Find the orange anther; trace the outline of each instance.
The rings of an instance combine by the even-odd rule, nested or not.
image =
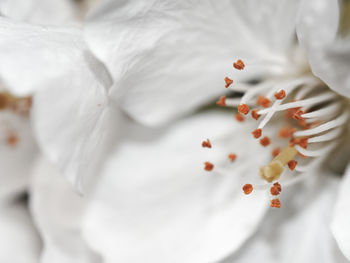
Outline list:
[[[273,185],[270,189],[270,193],[273,195],[279,195],[280,193],[278,190],[278,188],[274,186]]]
[[[281,207],[281,203],[279,199],[277,198],[272,200],[271,201],[270,206],[276,208],[280,208]]]
[[[260,95],[257,100],[256,104],[261,106],[265,108],[269,107],[271,103],[271,101],[267,98],[264,96]]]
[[[275,98],[278,100],[280,100],[286,97],[286,93],[283,89],[278,92],[274,94]]]
[[[204,165],[205,165],[204,169],[207,171],[212,171],[214,167],[214,165],[213,164],[209,162],[205,162]]]
[[[293,134],[296,130],[295,128],[288,126],[287,127],[280,129],[278,135],[281,138],[288,138],[293,136]]]
[[[207,140],[202,142],[202,147],[205,148],[206,147],[207,148],[211,148],[212,146],[209,139],[207,139]]]
[[[252,133],[254,137],[254,138],[258,138],[261,137],[262,133],[262,130],[261,129],[257,129],[252,132]]]
[[[272,185],[277,188],[280,193],[282,191],[282,189],[281,185],[277,182]]]
[[[237,61],[233,63],[233,67],[238,70],[243,70],[245,66],[244,62],[242,60],[238,59]]]
[[[237,113],[236,112],[235,117],[238,122],[243,122],[244,120],[244,116],[239,113]]]
[[[228,157],[232,163],[233,162],[236,160],[237,156],[236,154],[229,154]]]
[[[8,145],[12,147],[15,147],[17,144],[19,140],[19,139],[15,134],[11,132],[12,133],[9,133],[6,139],[7,146]]]
[[[270,144],[270,140],[269,137],[266,136],[264,137],[260,140],[260,144],[265,147],[269,145]]]
[[[297,164],[297,161],[293,160],[292,160],[288,162],[288,166],[291,171],[293,171],[295,168]]]
[[[300,110],[302,109],[297,109],[292,116],[293,119],[297,120],[301,121],[299,120],[304,120],[304,118],[300,116],[305,113],[303,112],[305,111]]]
[[[250,184],[245,184],[242,189],[243,189],[244,193],[244,194],[248,195],[249,194],[253,191],[253,186]]]
[[[277,148],[274,148],[272,152],[272,156],[275,157],[279,154],[281,150],[280,151],[280,147],[275,147]]]
[[[257,120],[259,119],[261,115],[257,113],[259,110],[260,109],[253,109],[251,112],[252,117]]]
[[[250,109],[248,105],[246,104],[240,104],[238,107],[238,112],[246,115],[246,113],[247,115]]]
[[[224,81],[225,79],[225,88],[228,88],[233,82],[233,80],[227,77],[225,77]]]
[[[302,138],[300,139],[299,139],[298,143],[302,148],[306,149],[308,144],[308,138]]]
[[[226,106],[226,96],[221,96],[220,98],[216,103],[217,105],[222,106]]]

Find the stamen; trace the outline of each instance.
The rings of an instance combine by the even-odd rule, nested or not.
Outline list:
[[[226,106],[226,96],[221,96],[220,98],[216,103],[217,105],[222,106]]]
[[[272,156],[275,157],[279,154],[281,150],[280,151],[280,147],[275,147],[277,148],[274,148],[272,152]]]
[[[270,193],[273,195],[279,195],[282,190],[281,185],[277,182],[275,183],[274,183],[272,187],[270,189]]]
[[[233,82],[233,80],[227,77],[225,77],[225,88],[228,88]]]
[[[260,140],[260,144],[265,147],[269,145],[271,141],[270,141],[269,137],[266,136],[264,137]]]
[[[236,154],[232,154],[232,153],[228,155],[228,157],[232,163],[233,162],[236,160],[237,156]]]
[[[262,133],[262,130],[261,129],[257,129],[252,132],[252,133],[254,137],[254,138],[258,138],[261,137]]]
[[[248,195],[249,194],[253,191],[253,187],[252,184],[245,184],[242,189],[243,189],[244,193],[244,194]]]
[[[239,122],[243,122],[244,120],[244,116],[238,113],[235,114],[235,119]]]
[[[207,139],[207,140],[202,142],[202,147],[205,148],[211,148],[212,146],[209,139]]]
[[[248,105],[246,104],[240,104],[238,107],[238,112],[245,115],[248,114],[248,113],[250,109]]]
[[[271,103],[271,101],[267,98],[264,96],[260,95],[257,100],[256,104],[261,106],[265,108],[269,107]],[[261,110],[260,112],[257,113],[261,114]]]
[[[297,164],[297,161],[293,160],[292,160],[288,162],[288,166],[291,171],[293,171],[295,168]]]
[[[274,95],[277,100],[281,100],[286,97],[286,93],[285,90],[281,89],[283,90],[281,90],[278,92],[274,94]]]
[[[209,162],[205,162],[204,165],[205,165],[204,169],[207,171],[212,171],[214,167],[214,165],[213,164]]]
[[[288,138],[293,136],[294,132],[296,132],[296,129],[290,126],[287,126],[287,127],[280,129],[278,135],[281,138]]]
[[[281,203],[279,199],[277,198],[272,200],[271,201],[270,206],[276,208],[280,208],[281,207]]]
[[[19,139],[17,135],[12,132],[10,132],[7,137],[6,140],[7,145],[10,145],[8,146],[15,148],[18,143]]]
[[[252,117],[256,120],[258,120],[259,119],[261,115],[257,113],[259,110],[260,109],[253,109],[251,112]]]
[[[237,60],[237,61],[233,63],[233,67],[238,70],[243,70],[245,66],[244,62],[240,59]]]

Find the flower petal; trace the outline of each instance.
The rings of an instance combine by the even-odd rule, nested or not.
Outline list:
[[[43,158],[38,163],[35,171],[31,189],[30,208],[36,224],[43,239],[44,245],[43,251],[41,257],[41,263],[71,263],[87,263],[98,262],[97,257],[93,252],[89,250],[82,238],[81,231],[81,220],[86,204],[86,200],[76,194],[67,182],[63,179],[58,171]]]
[[[84,225],[84,234],[91,247],[101,254],[107,262],[215,262],[235,250],[254,232],[268,205],[267,196],[264,191],[255,191],[249,197],[243,194],[242,187],[245,183],[252,182],[248,175],[258,178],[258,162],[264,162],[265,157],[255,158],[262,149],[253,139],[238,140],[239,132],[234,132],[240,125],[232,125],[232,115],[219,113],[212,114],[206,113],[183,121],[167,130],[152,130],[153,139],[149,138],[138,142],[133,141],[122,144],[109,160],[88,209]],[[203,161],[211,161],[216,166],[212,172],[203,171]],[[202,139],[212,139],[212,149],[201,148]],[[236,162],[232,164],[226,156],[232,151],[238,155]],[[217,173],[221,162],[227,170],[224,174]]]
[[[230,76],[237,81],[265,76],[282,69],[285,64],[285,52],[293,42],[295,13],[299,1],[266,1],[262,2],[257,0],[216,1],[150,1],[135,0],[131,1],[107,1],[91,15],[86,27],[85,34],[88,43],[94,54],[106,64],[116,82],[111,94],[115,99],[119,100],[124,109],[135,119],[148,124],[156,124],[165,122],[214,99],[226,90],[219,88],[224,86],[224,76]],[[233,61],[239,58],[250,58],[261,63],[261,67],[247,66],[245,70],[239,73],[232,68]]]
[[[350,182],[350,166],[348,166],[341,184],[338,195],[336,203],[333,217],[331,227],[333,234],[341,250],[349,261],[350,259],[350,200],[349,192]]]
[[[0,261],[3,262],[30,263],[37,263],[39,260],[39,255],[41,247],[41,243],[37,233],[31,221],[30,216],[24,204],[16,202],[5,204],[1,204],[0,211]]]
[[[235,262],[239,263],[246,262],[267,262],[271,263],[284,262],[313,262],[324,263],[335,262],[339,263],[344,262],[348,262],[344,257],[336,244],[329,227],[330,219],[335,197],[340,181],[335,173],[314,170],[308,173],[306,179],[297,184],[285,187],[282,185],[283,190],[281,196],[282,207],[279,211],[270,210],[260,226],[257,232],[245,245],[238,253],[226,259],[223,263]]]
[[[57,25],[62,24],[66,22],[73,22],[75,14],[74,3],[72,0],[28,0],[24,1],[20,0],[0,0],[0,14],[18,20],[35,24],[50,25]]]
[[[6,19],[0,17],[0,54],[2,58],[0,62],[0,71],[1,77],[6,87],[16,94],[26,94],[35,92],[32,113],[32,122],[40,147],[53,163],[58,165],[72,184],[73,184],[82,192],[87,185],[88,178],[92,177],[111,142],[106,140],[116,137],[115,130],[118,114],[113,103],[109,102],[107,93],[111,83],[109,75],[102,64],[87,50],[79,29],[71,27],[45,27],[26,25]]]
[[[332,89],[345,96],[350,97],[350,77],[349,73],[350,65],[350,36],[342,38],[339,34],[339,1],[335,0],[305,0],[300,9],[297,30],[298,39],[305,50],[313,73],[321,79]]]

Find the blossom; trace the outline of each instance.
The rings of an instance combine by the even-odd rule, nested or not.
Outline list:
[[[300,173],[307,171],[311,178],[318,173],[319,162],[328,157],[331,150],[324,145],[337,147],[336,138],[343,140],[348,111],[346,99],[337,93],[349,98],[347,85],[349,62],[345,59],[341,63],[334,53],[344,55],[346,41],[339,38],[337,34],[339,17],[337,1],[300,1],[286,1],[272,2],[242,1],[213,3],[209,1],[151,2],[136,1],[121,3],[106,0],[99,10],[92,13],[85,32],[85,36],[92,51],[108,68],[116,83],[109,94],[135,119],[146,124],[167,123],[188,113],[219,96],[224,91],[217,88],[221,84],[236,91],[248,91],[243,97],[247,103],[263,92],[258,104],[268,109],[253,112],[256,118],[263,114],[269,117],[260,122],[263,133],[278,132],[277,127],[270,122],[270,118],[278,110],[277,104],[269,108],[271,100],[267,98],[276,94],[277,103],[297,91],[295,99],[310,98],[304,105],[293,104],[284,107],[288,108],[303,107],[313,108],[323,102],[336,101],[329,120],[322,120],[326,132],[338,127],[339,134],[326,133],[330,143],[317,145],[322,148],[314,152],[297,147],[298,152],[309,155],[317,152],[315,167],[295,166]],[[253,180],[250,175],[258,174],[259,166],[253,162],[267,156],[249,145],[251,131],[235,125],[236,131],[227,130],[225,151],[233,150],[228,146],[231,138],[234,150],[240,149],[233,167],[207,177],[198,179],[190,167],[199,161],[198,154],[190,147],[191,157],[184,156],[189,163],[181,162],[185,149],[175,156],[170,155],[172,143],[180,141],[181,136],[172,135],[180,132],[174,123],[154,145],[147,147],[141,155],[137,155],[141,147],[128,142],[110,157],[87,217],[85,233],[90,245],[103,254],[108,262],[119,260],[137,262],[141,258],[156,261],[170,259],[176,262],[210,262],[219,260],[238,249],[254,229],[235,232],[226,217],[221,214],[219,220],[215,221],[215,213],[222,211],[236,211],[237,207],[222,206],[220,211],[215,210],[216,195],[207,195],[205,200],[193,198],[195,192],[208,188],[220,196],[220,192],[210,180],[226,181],[221,176],[233,176]],[[216,142],[220,136],[208,136],[203,130],[216,129],[218,125],[208,115],[207,119],[201,115],[204,124],[192,120],[200,129],[184,127],[182,121],[178,124],[184,137],[207,139]],[[230,153],[218,149],[207,170],[214,173],[217,166],[214,162],[224,162],[223,157]],[[339,231],[335,236],[345,256],[346,235],[339,235],[340,226],[336,228],[333,223],[332,228]],[[244,100],[222,98],[219,104],[224,105],[239,106]],[[136,155],[138,162],[147,160],[136,167],[130,167],[130,162]],[[115,177],[115,171],[129,176],[119,179]],[[199,212],[195,208],[211,211],[198,217]],[[228,219],[241,221],[227,212]],[[177,171],[176,160],[180,160],[181,171]],[[262,193],[253,190],[249,198]],[[259,212],[255,224],[259,222],[263,214]],[[308,118],[300,111],[296,117]],[[343,64],[343,70],[338,70],[337,63]],[[295,30],[298,37],[298,45],[294,40]],[[343,212],[341,222],[345,222],[346,214]],[[115,235],[109,236],[111,229],[116,230]],[[161,247],[160,252],[154,250],[152,246]],[[307,178],[303,183],[307,186],[311,179]],[[246,218],[251,218],[246,213],[249,208],[243,210]],[[238,164],[241,155],[245,163]],[[249,171],[255,164],[256,172]],[[313,183],[310,189],[317,188],[317,184]],[[182,193],[174,198],[171,193]],[[221,194],[235,190],[229,188]],[[117,244],[120,250],[111,249]],[[324,234],[330,236],[328,227]],[[314,94],[306,94],[310,89]],[[242,173],[238,169],[248,169]],[[241,112],[247,112],[246,106]],[[104,242],[95,242],[96,238]],[[306,57],[301,53],[306,50]],[[299,136],[304,136],[301,130]]]

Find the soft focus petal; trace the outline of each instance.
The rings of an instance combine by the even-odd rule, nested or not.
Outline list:
[[[69,22],[73,22],[75,18],[76,12],[73,0],[23,0],[0,0],[0,13],[1,15],[13,18],[17,20],[23,21],[36,24],[50,25],[61,24]]]
[[[346,257],[350,260],[350,196],[349,192],[350,182],[350,167],[349,165],[345,173],[345,176],[341,184],[336,203],[333,217],[331,227],[333,234],[340,248]]]
[[[29,119],[25,117],[16,115],[10,112],[1,111],[0,114],[0,164],[1,168],[0,179],[0,200],[7,199],[12,197],[22,191],[24,191],[28,184],[31,176],[31,171],[33,167],[33,163],[37,156],[37,147],[33,139]],[[9,144],[8,140],[9,136],[15,136],[18,141],[14,144]]]
[[[108,139],[116,137],[114,128],[118,118],[114,113],[113,106],[108,100],[107,92],[111,82],[109,75],[102,64],[89,53],[81,37],[80,30],[73,28],[30,26],[4,19],[0,19],[0,53],[2,57],[0,64],[0,75],[6,87],[16,94],[27,94],[35,91],[32,114],[33,126],[41,148],[54,164],[58,164],[72,184],[76,185],[79,191],[83,191],[86,183],[84,180],[94,174],[109,145]]]
[[[116,82],[111,94],[115,99],[119,99],[121,104],[135,119],[148,124],[155,124],[167,121],[197,107],[224,92],[224,76],[229,75],[236,81],[264,76],[283,68],[285,61],[285,52],[293,42],[296,9],[298,1],[277,0],[261,1],[254,0],[220,1],[157,1],[144,1],[140,0],[120,1],[107,0],[90,17],[87,23],[85,36],[91,49],[108,67]],[[250,58],[264,64],[260,67],[248,66],[244,72],[236,73],[231,64],[238,58]],[[277,61],[277,65],[272,63]]]
[[[242,263],[258,262],[265,263],[286,263],[290,262],[307,263],[311,262],[326,263],[336,262],[337,263],[348,262],[338,248],[329,228],[330,219],[334,205],[335,195],[339,186],[340,180],[336,175],[329,172],[314,171],[307,174],[308,178],[297,184],[283,188],[281,196],[282,208],[278,210],[270,210],[260,226],[258,231],[245,245],[238,253],[226,259],[223,263],[229,263],[233,262]]]
[[[13,201],[13,202],[6,204],[1,204],[0,209],[0,262],[23,263],[37,263],[39,259],[39,255],[41,247],[40,240],[30,218],[27,208],[22,203]]]
[[[89,206],[85,220],[84,233],[91,247],[101,254],[107,262],[215,262],[238,248],[255,230],[268,205],[267,196],[264,191],[257,191],[249,196],[243,195],[242,186],[249,181],[249,174],[258,178],[258,162],[264,162],[264,157],[256,158],[262,147],[257,145],[253,138],[238,139],[241,132],[233,132],[241,125],[232,125],[232,114],[213,113],[200,115],[185,120],[165,131],[152,131],[153,138],[137,142],[133,141],[124,143],[116,150],[107,164],[103,176]],[[212,138],[213,149],[205,149],[200,146],[203,138]],[[203,171],[203,161],[212,161],[216,166],[212,172]],[[232,151],[238,155],[236,163],[231,163],[226,156]],[[219,170],[220,162],[227,165],[226,173],[222,174],[215,172],[215,168]]]
[[[325,82],[331,88],[337,92],[345,96],[350,97],[350,36],[342,37],[339,34],[339,0],[304,0],[300,9],[297,29],[298,39],[306,51],[312,71],[317,76]]]
[[[43,239],[44,245],[43,251],[41,255],[41,263],[90,263],[99,262],[97,256],[89,250],[81,236],[81,219],[86,204],[86,200],[76,194],[71,187],[60,175],[55,168],[46,161],[43,158],[38,164],[34,174],[34,179],[32,183],[30,203],[31,211],[37,226]]]

